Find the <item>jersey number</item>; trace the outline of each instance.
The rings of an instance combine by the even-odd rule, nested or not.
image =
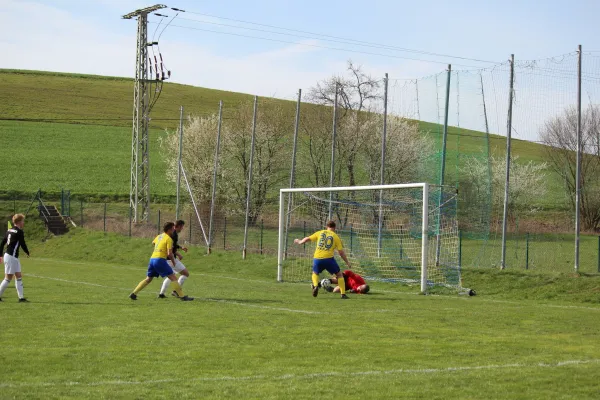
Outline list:
[[[154,249],[155,252],[159,252],[160,251],[159,244],[161,243],[163,236],[164,235],[161,235],[157,238]]]
[[[8,234],[7,241],[7,245],[10,245],[11,241],[11,235],[13,234]]]
[[[324,233],[321,233],[317,246],[319,250],[329,250],[333,245],[334,240],[332,236],[328,236]]]

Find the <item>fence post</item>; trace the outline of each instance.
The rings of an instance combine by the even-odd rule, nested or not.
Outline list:
[[[188,238],[190,245],[192,242],[192,216],[190,213],[189,218],[189,238]]]
[[[159,235],[161,232],[160,226],[161,218],[161,212],[159,208],[158,212],[157,229]]]
[[[228,218],[224,217],[224,221],[223,236],[223,248],[225,251],[226,247],[226,241],[227,223],[227,219]]]
[[[529,260],[529,234],[527,231],[526,236],[526,260],[525,269],[528,270]]]
[[[132,235],[132,208],[130,204],[129,209],[129,237],[133,236]]]
[[[303,224],[303,237],[306,237],[306,222],[304,219]],[[303,249],[304,251],[306,247],[306,243],[304,243],[303,245]]]
[[[261,223],[260,238],[260,253],[262,256],[263,252],[263,236],[264,226],[263,219],[261,219]]]
[[[598,236],[598,265],[597,269],[600,274],[600,236]]]
[[[103,227],[104,232],[106,232],[106,220],[107,208],[107,204],[105,201],[104,206],[104,210],[103,225],[104,229]]]
[[[462,266],[462,232],[460,229],[458,232],[459,245],[458,252],[458,265],[460,269]]]

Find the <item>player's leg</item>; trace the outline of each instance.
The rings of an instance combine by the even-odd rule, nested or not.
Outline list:
[[[20,262],[19,264],[19,271],[15,272],[15,276],[16,280],[15,284],[19,300],[19,302],[27,302],[27,299],[24,298],[23,287],[22,278],[22,274],[20,270]]]
[[[176,257],[175,261],[175,265],[173,265],[173,271],[179,274],[178,282],[180,286],[183,286],[183,284],[189,275],[189,273],[187,269],[183,263],[178,259]],[[177,296],[177,294],[174,290],[172,293],[173,296]]]
[[[319,274],[325,269],[324,264],[324,260],[322,259],[313,259],[312,275],[311,276],[312,282],[311,286],[312,294],[313,298],[318,296],[319,286]]]
[[[140,282],[129,296],[133,300],[137,300],[137,294],[147,286],[150,284],[154,277],[158,277],[159,273],[156,271],[155,262],[156,259],[152,258],[148,265],[147,275],[145,279]]]
[[[161,259],[161,261],[157,263],[156,269],[160,274],[161,277],[167,277],[171,282],[171,284],[174,289],[174,291],[180,299],[184,301],[189,301],[194,299],[183,294],[183,291],[177,280],[177,278],[173,270],[169,264],[166,259]]]
[[[4,292],[9,285],[11,281],[14,274],[5,273],[5,277],[1,283],[0,284],[0,300]]]
[[[166,298],[166,296],[165,294],[168,288],[171,283],[171,281],[167,276],[163,281],[158,297],[161,298]],[[173,267],[173,265],[171,261],[169,260],[166,262],[170,265],[169,266]]]
[[[193,298],[183,294],[183,291],[177,280],[177,276],[173,273],[167,277],[169,278],[167,279],[171,280],[171,284],[174,289],[174,293],[176,293],[177,297],[181,299],[183,301],[190,301],[195,299]]]
[[[337,280],[339,290],[341,294],[341,299],[346,299],[347,297],[345,293],[345,280],[343,275],[334,257],[328,260],[327,271],[333,275],[335,275]]]

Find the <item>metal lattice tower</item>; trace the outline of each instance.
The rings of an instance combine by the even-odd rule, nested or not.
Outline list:
[[[123,16],[122,19],[131,19],[137,17],[138,24],[137,33],[136,67],[134,88],[133,111],[132,146],[130,200],[130,205],[133,221],[148,221],[150,202],[149,145],[149,136],[148,129],[150,105],[149,97],[148,62],[148,46],[153,44],[148,43],[147,32],[148,14],[160,9],[166,8],[166,5],[158,4],[153,6],[137,10]]]

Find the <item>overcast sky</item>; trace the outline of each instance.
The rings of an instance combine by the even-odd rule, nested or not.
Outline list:
[[[154,15],[149,16],[149,38],[156,40],[161,33],[160,49],[174,82],[205,87],[293,99],[298,88],[306,88],[333,74],[343,72],[346,60],[351,59],[372,75],[381,77],[386,72],[394,79],[422,77],[444,71],[449,62],[456,69],[490,66],[490,62],[504,62],[514,52],[516,59],[537,59],[573,52],[581,43],[585,50],[600,50],[600,30],[597,23],[600,7],[599,0],[546,1],[522,0],[434,0],[402,1],[306,0],[202,1],[179,0],[166,6],[186,9],[163,31],[168,20]],[[135,0],[0,0],[0,68],[31,69],[133,77],[135,68],[136,20],[122,20],[121,15],[155,3]],[[368,46],[349,45],[348,40],[368,42]],[[174,17],[174,10],[166,9],[161,12]]]

